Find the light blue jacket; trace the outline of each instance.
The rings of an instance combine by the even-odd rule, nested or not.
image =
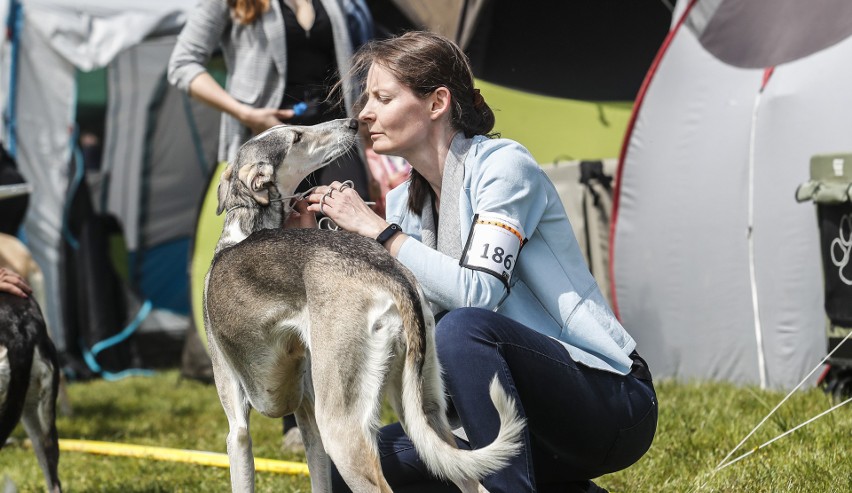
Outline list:
[[[398,223],[410,238],[401,245],[397,258],[417,276],[428,299],[443,311],[467,306],[492,309],[561,342],[574,360],[587,366],[623,374],[629,373],[632,362],[629,356],[636,344],[613,314],[588,269],[556,189],[534,159],[524,147],[514,141],[476,136],[464,162],[464,177],[459,199],[460,242],[465,245],[475,214],[485,212],[499,213],[519,221],[528,240],[518,255],[507,297],[505,284],[492,274],[460,266],[459,261],[421,243],[422,219],[407,208],[408,183],[391,190],[387,197],[387,221]]]

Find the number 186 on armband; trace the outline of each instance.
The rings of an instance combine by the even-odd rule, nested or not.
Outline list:
[[[516,263],[519,252],[526,241],[522,228],[517,221],[500,214],[484,212],[476,215],[459,265],[476,270],[487,272],[501,279],[507,286]]]

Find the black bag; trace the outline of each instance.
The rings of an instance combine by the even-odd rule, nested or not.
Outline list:
[[[825,288],[825,311],[831,323],[843,327],[852,327],[852,203],[846,202],[841,204],[831,205],[817,204],[817,212],[820,232]]]

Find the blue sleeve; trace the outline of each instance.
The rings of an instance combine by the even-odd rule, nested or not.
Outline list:
[[[519,222],[527,239],[533,234],[546,208],[547,200],[543,185],[543,172],[529,153],[519,144],[509,141],[506,145],[491,146],[472,158],[480,161],[480,165],[474,167],[475,176],[471,176],[470,189],[460,193],[469,193],[474,213],[492,212],[502,214]],[[501,279],[489,273],[470,269],[460,265],[459,261],[430,248],[413,238],[409,239],[402,244],[397,258],[413,272],[421,284],[428,299],[443,309],[448,310],[461,307],[476,307],[494,309],[504,297],[506,288]],[[470,231],[461,231],[462,248]],[[515,263],[522,261],[522,251]],[[475,152],[476,146],[469,151]]]

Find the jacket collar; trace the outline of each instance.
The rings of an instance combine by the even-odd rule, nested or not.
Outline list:
[[[431,195],[427,196],[421,216],[422,226],[422,242],[427,245],[455,259],[460,259],[462,247],[461,242],[459,198],[464,182],[464,163],[473,141],[465,137],[461,131],[453,137],[443,170],[439,216],[437,226],[434,219]]]

